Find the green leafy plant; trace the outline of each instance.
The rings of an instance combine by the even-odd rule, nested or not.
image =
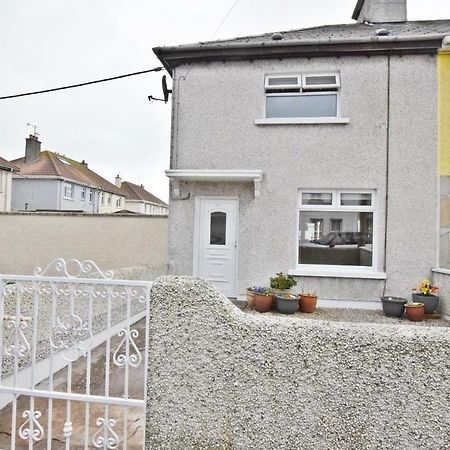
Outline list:
[[[270,287],[274,289],[289,289],[297,285],[297,282],[295,278],[291,275],[286,274],[282,272],[279,272],[274,276],[270,278]]]

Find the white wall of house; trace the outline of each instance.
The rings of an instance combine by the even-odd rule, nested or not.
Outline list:
[[[0,169],[0,212],[7,212],[11,210],[11,200],[12,178],[12,172]]]
[[[99,191],[99,213],[104,214],[113,213],[125,209],[125,197],[112,193],[104,191]]]
[[[168,215],[168,208],[164,206],[151,203],[139,200],[133,200],[125,199],[125,208],[126,210],[134,212],[138,214],[153,215]]]
[[[239,197],[238,284],[241,293],[247,285],[267,284],[270,276],[279,271],[297,270],[298,190],[330,189],[373,190],[376,194],[374,237],[376,272],[387,273],[386,294],[408,295],[412,286],[429,274],[438,260],[438,182],[436,166],[437,131],[436,58],[428,56],[392,56],[390,60],[390,108],[388,112],[388,56],[324,58],[302,58],[199,64],[177,67],[174,77],[174,105],[180,105],[174,112],[175,127],[178,131],[172,142],[172,169],[261,169],[264,174],[259,198],[253,198],[253,183],[209,183],[189,182],[182,185],[181,200],[171,197],[170,208],[169,256],[173,273],[191,275],[193,268],[194,203],[196,195]],[[338,71],[342,77],[339,97],[341,116],[349,119],[349,124],[279,125],[256,125],[254,120],[264,118],[264,75],[270,74],[308,73]],[[381,279],[325,276],[318,271],[317,276],[301,276],[299,284],[314,290],[323,298],[375,299],[383,293],[385,281]],[[388,213],[386,217],[386,193],[389,189]],[[387,184],[388,150],[389,141],[389,180]],[[385,222],[389,233],[385,237]],[[387,128],[389,116],[389,139]]]

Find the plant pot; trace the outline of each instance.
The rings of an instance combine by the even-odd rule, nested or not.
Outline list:
[[[252,309],[254,308],[254,295],[253,291],[247,289],[246,294],[247,302],[247,306]]]
[[[298,301],[297,297],[291,297],[280,295],[276,295],[276,299],[277,309],[280,313],[287,314],[294,314],[298,309]]]
[[[272,295],[266,296],[268,295],[262,295],[254,294],[254,306],[257,311],[262,313],[270,311],[272,307],[273,296]]]
[[[417,321],[422,321],[424,317],[424,304],[422,303],[406,303],[405,306],[406,314],[409,320],[412,321],[419,322]]]
[[[284,295],[291,294],[291,289],[278,289],[272,288],[273,293],[276,295],[282,296]]]
[[[313,313],[316,307],[317,301],[317,296],[315,295],[310,295],[300,294],[299,301],[299,308],[301,312],[308,313]]]
[[[382,304],[383,311],[386,316],[391,317],[401,318],[403,316],[405,308],[405,304],[408,303],[406,299],[398,297],[384,296],[385,297],[380,297]]]
[[[413,302],[419,303],[423,303],[424,305],[425,314],[432,314],[436,309],[439,301],[439,297],[435,295],[425,295],[413,293],[412,298]]]

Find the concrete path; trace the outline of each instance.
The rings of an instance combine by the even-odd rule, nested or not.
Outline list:
[[[82,402],[73,402],[69,405],[65,400],[53,400],[51,406],[48,399],[36,397],[34,409],[42,413],[39,422],[44,429],[44,438],[35,444],[32,448],[39,450],[47,448],[48,411],[52,406],[52,449],[65,449],[65,440],[63,430],[67,409],[70,408],[71,418],[73,426],[70,449],[84,449],[84,431],[87,416],[89,425],[89,448],[95,448],[93,444],[93,437],[99,428],[96,424],[97,418],[106,416],[105,405],[99,404],[92,404],[88,406]],[[114,419],[116,423],[113,429],[121,440],[117,448],[122,448],[124,431],[128,437],[128,450],[142,449],[144,417],[144,411],[138,408],[128,408],[128,422],[124,427],[124,407],[114,406],[108,406],[108,417]],[[94,395],[105,395],[105,375],[106,343],[95,349],[92,354],[90,393]],[[119,397],[124,396],[124,379],[125,369],[113,365],[113,354],[122,340],[116,335],[111,341],[111,348],[109,356],[110,366],[110,396]],[[142,399],[144,394],[144,360],[137,368],[130,368],[129,377],[129,397],[135,399]],[[71,388],[73,393],[86,394],[86,358],[81,358],[73,363]],[[8,405],[0,413],[0,450],[11,449],[11,429],[12,405]],[[20,439],[18,433],[18,429],[25,420],[22,416],[24,410],[30,409],[30,397],[22,396],[18,399],[17,406],[16,439],[15,450],[28,449],[28,442]],[[53,386],[54,391],[67,392],[67,368],[60,370],[54,377]],[[135,341],[139,350],[144,358],[144,347],[145,321],[143,320],[132,326],[140,332]],[[37,389],[48,389],[48,379],[37,386]]]

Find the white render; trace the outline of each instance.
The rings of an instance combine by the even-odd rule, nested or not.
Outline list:
[[[173,130],[178,130],[172,141],[171,170],[260,170],[264,173],[259,198],[254,198],[254,183],[182,181],[176,196],[172,182],[170,209],[169,257],[172,274],[193,274],[194,201],[197,196],[239,197],[238,293],[243,293],[246,286],[267,284],[270,276],[281,270],[299,274],[296,263],[297,215],[298,192],[302,189],[362,189],[376,191],[376,217],[375,221],[376,263],[372,275],[344,272],[338,277],[318,271],[312,276],[301,276],[298,285],[317,292],[321,298],[339,299],[374,300],[384,293],[407,296],[417,281],[430,276],[430,270],[438,264],[438,226],[437,130],[436,57],[426,55],[401,56],[355,56],[259,60],[253,61],[196,63],[191,66],[180,66],[173,73]],[[292,124],[264,124],[264,78],[266,74],[299,73],[339,72],[341,80],[340,101],[341,123]],[[389,132],[389,207],[386,219],[388,82],[390,87]],[[389,233],[385,237],[385,222]]]
[[[0,212],[9,212],[11,209],[11,203],[12,181],[12,172],[7,170],[2,170],[0,167]]]
[[[153,215],[168,215],[169,208],[165,206],[149,202],[142,200],[133,200],[125,198],[125,205],[124,209],[138,214]]]

